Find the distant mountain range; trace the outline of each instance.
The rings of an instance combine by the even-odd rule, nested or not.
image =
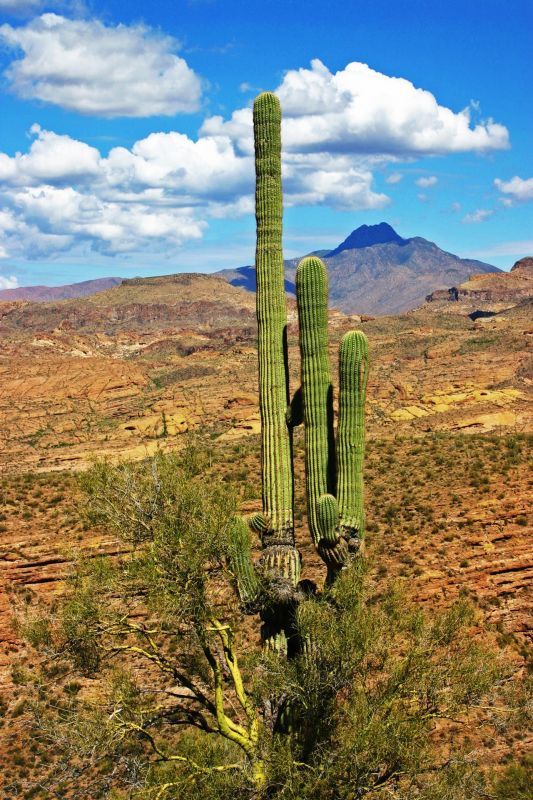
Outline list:
[[[116,335],[122,331],[149,333],[155,331],[182,330],[222,339],[244,329],[249,332],[255,330],[255,297],[248,292],[232,286],[218,275],[183,273],[156,277],[126,279],[104,291],[99,291],[88,296],[43,302],[12,302],[0,303],[0,337],[4,334],[33,337],[38,333],[66,332],[74,336],[81,331],[86,335],[101,333]]]
[[[86,296],[102,291],[106,290],[121,283],[123,279],[116,277],[105,277],[105,278],[90,280],[77,283],[59,286],[31,286],[0,290],[0,301],[20,301],[47,302],[59,300],[80,298]]]
[[[330,305],[348,314],[384,315],[402,313],[420,306],[428,295],[435,291],[462,284],[476,274],[502,272],[497,267],[476,260],[464,259],[442,250],[435,244],[421,237],[403,238],[386,222],[370,226],[362,225],[351,233],[343,242],[333,249],[316,251],[327,263],[329,273]],[[122,283],[122,278],[110,277],[53,287],[39,286],[0,290],[0,301],[24,300],[46,302],[80,298],[107,290]],[[254,292],[256,286],[255,266],[248,265],[215,273],[232,285]],[[300,258],[285,261],[286,289],[291,296],[295,294],[295,271]]]
[[[501,271],[496,267],[480,261],[460,258],[439,248],[436,244],[421,237],[403,238],[386,222],[370,226],[362,225],[351,233],[340,245],[329,251],[316,251],[328,265],[330,292],[330,304],[348,314],[361,313],[375,315],[403,313],[420,305],[431,292],[462,283],[475,274]],[[255,291],[255,270],[253,266],[245,266],[232,270],[222,270],[219,274],[234,285]],[[285,261],[286,289],[292,295],[295,291],[294,279],[299,258]]]

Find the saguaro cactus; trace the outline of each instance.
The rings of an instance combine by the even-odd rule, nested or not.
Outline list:
[[[327,328],[328,289],[326,268],[320,259],[311,256],[300,261],[297,272],[297,295],[300,330],[301,366],[301,386],[290,403],[287,343],[287,321],[282,248],[281,113],[279,100],[271,92],[257,96],[254,106],[257,244],[256,255],[259,370],[259,395],[261,422],[262,512],[252,515],[248,527],[260,536],[263,552],[256,566],[251,559],[250,534],[241,520],[236,523],[232,543],[232,563],[242,601],[252,610],[259,609],[263,620],[263,639],[266,647],[282,652],[290,652],[295,605],[305,592],[300,582],[300,555],[295,546],[293,514],[293,492],[292,429],[303,420],[305,427],[305,459],[309,525],[313,542],[328,568],[328,582],[332,582],[352,554],[357,552],[363,532],[362,466],[364,450],[364,409],[368,361],[367,339],[360,331],[345,334],[340,346],[340,392],[337,448],[334,437],[333,392],[329,362]]]
[[[329,365],[327,323],[328,294],[327,273],[324,263],[318,257],[306,257],[298,265],[296,280],[300,335],[303,412],[305,430],[307,503],[309,527],[313,541],[328,568],[328,581],[332,581],[338,571],[345,564],[349,554],[358,551],[364,530],[363,491],[362,472],[364,449],[364,409],[368,368],[368,349],[365,335],[356,331],[348,332],[341,341],[339,356],[339,379],[340,387],[338,432],[336,454],[333,429],[333,390]]]

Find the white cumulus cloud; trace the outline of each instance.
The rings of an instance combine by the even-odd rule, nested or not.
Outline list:
[[[428,188],[433,186],[437,184],[438,180],[437,176],[429,176],[425,177],[421,177],[415,181],[416,185],[422,188]]]
[[[253,162],[251,158],[239,156],[228,137],[202,137],[195,141],[178,132],[154,133],[134,144],[131,150],[121,147],[113,148],[104,164],[104,171],[109,184],[123,190],[131,189],[137,191],[147,187],[163,189],[166,194],[178,194],[186,202],[191,202],[191,198],[198,197],[226,200],[244,192],[251,192],[253,188]]]
[[[473,224],[480,223],[484,221],[493,215],[494,211],[489,209],[478,209],[473,212],[466,214],[461,222],[468,224]]]
[[[518,176],[514,176],[511,180],[505,181],[499,179],[495,179],[494,183],[500,192],[508,196],[505,200],[508,200],[522,202],[533,200],[533,178],[523,179]]]
[[[394,185],[399,183],[403,180],[403,176],[402,174],[398,172],[394,172],[389,175],[386,179],[386,183]]]
[[[46,185],[16,191],[11,197],[12,206],[23,222],[24,231],[28,228],[40,234],[38,250],[40,254],[64,250],[74,243],[78,245],[86,243],[95,251],[108,254],[114,254],[138,250],[151,244],[154,250],[170,246],[178,247],[188,240],[201,238],[206,223],[197,219],[191,209],[155,207],[139,198],[137,202],[120,203],[109,200],[90,192],[81,192],[69,187],[60,188]]]
[[[0,275],[0,289],[11,289],[15,288],[19,285],[17,277],[13,275],[7,276]],[[0,256],[1,254],[1,247],[0,249]]]
[[[0,182],[27,185],[50,181],[70,182],[98,174],[100,167],[100,154],[98,150],[82,142],[63,135],[41,129],[39,125],[34,125],[30,132],[38,137],[33,142],[28,153],[24,154],[17,153],[13,158],[0,152]]]
[[[286,192],[286,206],[325,204],[340,210],[354,210],[377,209],[386,206],[390,201],[387,195],[373,191],[373,175],[371,170],[363,164],[350,163],[349,159],[332,156],[319,159],[305,155],[299,158],[287,158],[283,168],[284,185]]]
[[[457,112],[439,104],[432,93],[414,86],[409,80],[385,75],[360,62],[352,62],[334,74],[320,60],[314,59],[310,69],[289,70],[276,92],[281,101],[284,115],[283,136],[285,149],[297,152],[323,152],[365,155],[376,154],[397,158],[473,151],[480,153],[509,147],[509,136],[506,127],[489,119],[473,126],[469,107]],[[212,135],[225,133],[235,140],[242,152],[251,152],[251,109],[238,109],[226,122],[219,115],[205,121],[203,131]]]
[[[98,20],[74,20],[52,13],[46,13],[23,25],[15,27],[8,24],[0,25],[0,39],[8,46],[24,54],[14,59],[5,73],[13,91],[23,98],[36,99],[84,114],[112,117],[144,117],[196,111],[199,107],[202,90],[201,80],[180,56],[175,54],[179,44],[169,36],[164,36],[143,25],[106,26]]]

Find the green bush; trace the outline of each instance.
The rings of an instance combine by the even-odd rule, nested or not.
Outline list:
[[[530,760],[522,764],[513,764],[507,767],[503,774],[496,782],[494,788],[495,792],[493,796],[496,800],[530,800],[533,783],[533,766]]]

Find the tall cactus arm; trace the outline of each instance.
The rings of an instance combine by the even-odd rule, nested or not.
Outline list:
[[[281,111],[279,100],[271,93],[263,93],[256,98],[253,112],[255,147],[257,244],[256,251],[258,342],[259,358],[259,396],[262,427],[262,488],[264,513],[271,521],[274,534],[284,543],[293,544],[293,482],[291,436],[287,423],[286,414],[289,403],[286,328],[287,324],[282,247],[281,125]]]
[[[325,265],[319,258],[311,256],[303,259],[298,266],[296,276],[297,299],[299,319],[303,405],[304,412],[306,479],[309,527],[316,547],[322,538],[332,543],[336,539],[337,513],[334,490],[333,392],[328,352],[328,285]]]
[[[260,582],[251,555],[250,533],[246,521],[240,517],[236,517],[230,531],[229,544],[230,568],[236,580],[238,593],[241,601],[248,609],[253,609],[259,598],[261,590]]]
[[[363,460],[364,456],[364,421],[367,379],[369,363],[367,337],[360,331],[351,331],[341,339],[339,358],[340,388],[339,401],[339,416],[337,437],[338,497],[341,532],[345,538],[355,544],[364,536]]]

